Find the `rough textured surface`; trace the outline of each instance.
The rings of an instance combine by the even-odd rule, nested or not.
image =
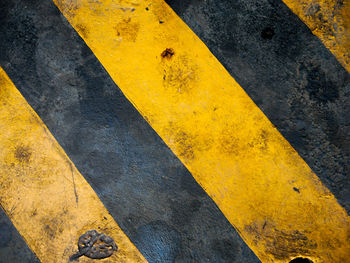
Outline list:
[[[8,262],[15,263],[38,263],[40,262],[34,254],[33,254],[17,231],[13,226],[11,222],[1,208],[0,211],[0,263],[10,263]]]
[[[122,95],[92,54],[49,1],[0,1],[0,63],[64,148],[67,153],[93,187],[116,220],[148,259],[152,262],[197,262],[199,257],[202,262],[254,262],[258,261],[217,209],[184,168]],[[248,1],[167,1],[206,44],[305,160],[349,212],[350,206],[349,180],[347,176],[350,171],[349,133],[350,99],[349,76],[332,55],[296,16],[278,0]]]
[[[322,42],[332,53],[348,72],[350,72],[350,1],[346,0],[282,0],[286,5],[309,27],[313,34],[317,36]]]
[[[166,1],[205,43],[213,53],[284,136],[336,197],[349,214],[350,208],[350,137],[350,77],[346,70],[340,65],[336,59],[298,18],[281,1],[275,0],[249,1],[240,0],[236,1],[194,0],[168,0]]]
[[[307,256],[317,262],[345,262],[350,256],[350,246],[349,242],[350,218],[334,197],[289,144],[208,49],[204,44],[173,11],[163,0],[151,0],[131,3],[127,0],[119,0],[117,7],[113,0],[98,2],[84,0],[72,6],[71,0],[54,1],[64,15],[91,49],[114,81],[129,100],[186,167],[197,181],[218,206],[228,220],[239,232],[245,241],[259,258],[264,262],[284,263],[300,255]],[[263,36],[271,38],[271,30],[266,30]]]
[[[118,226],[101,202],[93,190],[73,164],[36,114],[13,84],[1,67],[0,70],[0,125],[5,131],[0,134],[0,189],[0,198],[2,207],[26,242],[28,246],[37,256],[41,262],[49,263],[68,262],[71,256],[76,253],[77,241],[83,241],[78,237],[92,229],[97,229],[105,234],[96,236],[100,241],[90,250],[83,253],[91,258],[99,258],[106,254],[101,251],[96,251],[102,242],[110,244],[112,238],[118,245],[118,253],[109,254],[110,258],[104,262],[135,263],[143,263],[147,262]],[[88,257],[81,257],[78,262],[83,263],[91,262]]]
[[[96,192],[109,211],[124,231],[150,262],[241,262],[260,262],[225,218],[214,203],[205,193],[189,173],[120,91],[107,74],[89,49],[61,15],[50,0],[37,2],[33,1],[4,1],[10,3],[1,7],[0,63],[20,91],[48,127],[68,155]]]

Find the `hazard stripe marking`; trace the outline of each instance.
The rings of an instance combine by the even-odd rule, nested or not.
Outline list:
[[[36,114],[27,103],[0,67],[0,130],[0,184],[1,190],[0,195],[1,205],[30,248],[42,262],[67,262],[71,256],[79,251],[77,245],[79,237],[88,231],[94,229],[113,238],[119,249],[103,262],[146,262],[142,256],[121,230],[100,201],[95,193],[75,167]],[[79,262],[92,262],[88,257],[82,256]]]
[[[206,47],[174,13],[163,1],[107,1],[101,2],[60,0],[55,2],[62,12],[92,50],[127,97],[191,172],[194,177],[214,200],[230,222],[234,225],[247,243],[263,262],[283,262],[297,256],[307,256],[316,262],[321,261],[341,262],[349,257],[350,246],[348,241],[349,219],[346,213],[333,196],[321,183],[317,177],[209,51]]]
[[[47,127],[80,172],[91,186],[114,219],[142,254],[151,262],[187,261],[192,258],[213,262],[235,258],[237,262],[256,263],[260,261],[244,242],[213,201],[200,186],[181,162],[122,93],[97,59],[51,0],[32,2],[17,0],[11,0],[11,5],[0,9],[0,17],[6,18],[0,26],[0,64],[23,96]],[[30,38],[18,38],[23,35]]]
[[[282,0],[286,5],[309,27],[313,34],[317,36],[323,43],[333,54],[348,72],[350,72],[350,1],[346,0],[345,1],[329,0],[316,0],[312,1],[306,0]]]

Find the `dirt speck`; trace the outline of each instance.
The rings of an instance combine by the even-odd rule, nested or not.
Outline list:
[[[175,56],[175,51],[171,48],[167,48],[161,53],[161,57],[164,58],[170,59],[174,54]]]
[[[293,186],[293,190],[297,192],[298,193],[300,193],[300,190],[298,188],[294,187]]]

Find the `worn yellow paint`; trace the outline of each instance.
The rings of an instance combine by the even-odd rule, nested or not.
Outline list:
[[[282,0],[310,29],[323,43],[333,54],[348,72],[350,72],[350,0]]]
[[[263,262],[287,262],[292,258],[300,255],[307,256],[317,262],[349,262],[350,254],[350,227],[349,217],[330,192],[323,186],[318,178],[300,157],[199,39],[163,1],[118,0],[90,1],[55,0],[56,4],[72,25],[79,33],[127,97],[186,166],[194,177],[213,199],[230,222],[236,228],[247,243]]]
[[[0,197],[1,205],[29,246],[42,262],[49,263],[68,262],[69,257],[78,251],[77,244],[79,236],[90,230],[95,229],[113,237],[119,248],[112,256],[100,262],[146,262],[140,253],[122,231],[103,205],[93,190],[72,163],[36,114],[17,90],[4,71],[0,67]],[[83,256],[78,262],[92,262],[96,261]]]

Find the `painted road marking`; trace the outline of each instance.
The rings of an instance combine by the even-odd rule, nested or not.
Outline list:
[[[56,4],[72,25],[86,42],[127,97],[186,166],[194,177],[214,200],[230,222],[234,225],[247,243],[263,262],[285,262],[297,256],[307,256],[315,262],[342,262],[350,257],[350,245],[348,241],[349,225],[349,217],[330,192],[325,188],[317,177],[210,52],[207,48],[175,14],[165,3],[159,0],[151,1],[128,0],[115,2],[110,0],[101,2],[57,0]]]
[[[11,5],[0,9],[0,17],[7,17],[0,26],[0,63],[14,84],[51,132],[74,164],[94,190],[108,211],[146,259],[152,262],[188,262],[192,258],[213,262],[230,258],[239,262],[252,263],[260,262],[244,242],[213,201],[200,186],[180,161],[121,92],[92,52],[74,29],[70,26],[52,1],[31,2],[18,0],[11,0]],[[36,29],[30,34],[31,44],[28,44],[28,38],[18,38],[18,35],[28,35],[28,28]],[[50,85],[46,85],[49,78]]]
[[[350,72],[350,1],[348,0],[343,1],[333,0],[282,0],[286,5],[309,27],[313,34],[317,36],[323,43],[333,54],[348,72]]]
[[[100,201],[95,193],[69,159],[42,122],[15,87],[2,69],[0,69],[0,183],[1,188],[0,197],[2,207],[32,250],[42,262],[68,262],[70,256],[76,253],[78,240],[81,235],[90,230],[95,229],[113,238],[119,249],[103,262],[147,262],[122,231]],[[88,257],[81,257],[79,262],[92,262]]]
[[[350,200],[347,195],[350,184],[347,175],[350,168],[349,139],[350,135],[347,126],[340,124],[346,122],[348,102],[347,87],[350,83],[350,75],[337,59],[296,15],[281,0],[259,1],[220,1],[220,5],[216,0],[196,1],[167,0],[166,1],[203,41],[213,53],[265,114],[334,195],[347,212],[350,213]],[[337,184],[333,183],[336,176]]]

